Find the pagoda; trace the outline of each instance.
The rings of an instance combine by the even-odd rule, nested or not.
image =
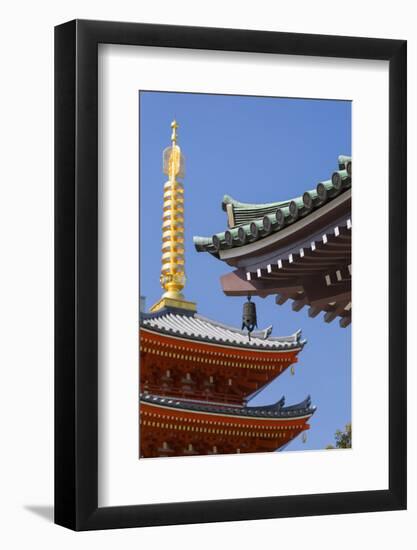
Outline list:
[[[283,397],[271,405],[251,407],[247,402],[270,382],[295,363],[306,342],[299,331],[289,336],[272,337],[272,327],[255,331],[253,326],[245,323],[242,329],[209,319],[198,313],[196,303],[186,300],[182,292],[186,283],[184,245],[184,187],[180,180],[184,178],[184,161],[177,139],[178,124],[173,120],[172,126],[171,145],[163,152],[163,169],[168,178],[164,188],[162,235],[162,262],[160,282],[165,293],[146,313],[141,306],[140,319],[140,387],[139,410],[140,432],[140,458],[155,457],[275,451],[281,449],[301,433],[309,429],[308,421],[315,410],[309,396],[297,405],[287,406]]]
[[[351,324],[351,231],[352,227],[351,212],[352,157],[341,154],[337,160],[337,169],[332,172],[330,178],[319,181],[315,188],[307,190],[301,196],[264,204],[240,202],[225,194],[221,207],[226,213],[227,229],[208,237],[194,237],[194,244],[197,252],[207,252],[232,267],[233,271],[222,276],[221,283],[224,293],[229,296],[248,295],[266,296],[275,294],[277,305],[282,305],[288,300],[292,300],[292,309],[297,312],[308,305],[308,315],[313,318],[323,312],[324,321],[329,323],[338,318],[340,327],[345,328]]]

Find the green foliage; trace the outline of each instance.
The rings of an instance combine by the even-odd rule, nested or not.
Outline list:
[[[325,449],[344,448],[351,448],[352,444],[352,429],[351,422],[345,426],[345,431],[337,430],[335,434],[335,446],[331,445],[327,445]]]

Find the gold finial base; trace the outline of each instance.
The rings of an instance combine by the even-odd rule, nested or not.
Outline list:
[[[197,304],[180,297],[176,298],[168,297],[169,296],[164,296],[150,308],[149,312],[156,312],[161,310],[165,308],[173,308],[182,309],[194,312],[198,311],[197,310]]]

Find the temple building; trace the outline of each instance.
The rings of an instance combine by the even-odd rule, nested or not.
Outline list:
[[[261,296],[276,295],[276,304],[281,305],[292,299],[292,309],[297,312],[307,305],[310,318],[324,311],[324,321],[328,323],[338,318],[341,328],[347,327],[351,322],[351,196],[352,160],[350,156],[339,155],[337,169],[331,175],[330,179],[319,182],[316,187],[295,198],[266,204],[250,204],[240,202],[225,194],[221,207],[226,212],[227,229],[210,237],[194,237],[195,249],[200,252],[207,252],[232,267],[233,271],[221,276],[221,283],[224,294],[232,296]]]
[[[283,397],[271,405],[254,407],[248,404],[251,398],[283,372],[295,363],[306,342],[299,331],[289,336],[272,337],[272,327],[254,331],[256,320],[252,303],[245,310],[252,319],[244,320],[244,328],[240,329],[206,318],[198,313],[196,303],[185,299],[182,292],[186,282],[184,247],[184,186],[178,179],[184,178],[184,162],[177,140],[177,122],[172,124],[171,146],[164,151],[164,171],[169,177],[164,189],[161,284],[164,290],[161,299],[146,312],[142,301],[140,316],[140,397],[139,408],[140,430],[140,458],[152,457],[275,451],[281,449],[297,436],[309,429],[308,421],[315,410],[309,397],[297,405],[287,406]]]

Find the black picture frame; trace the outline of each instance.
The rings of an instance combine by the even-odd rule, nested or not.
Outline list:
[[[76,530],[86,530],[269,518],[395,510],[406,509],[406,205],[406,40],[395,40],[241,30],[79,20],[74,20],[55,27],[55,393],[55,523]],[[389,488],[385,490],[236,499],[110,507],[98,507],[98,313],[98,45],[106,43],[278,54],[381,60],[389,61]]]

